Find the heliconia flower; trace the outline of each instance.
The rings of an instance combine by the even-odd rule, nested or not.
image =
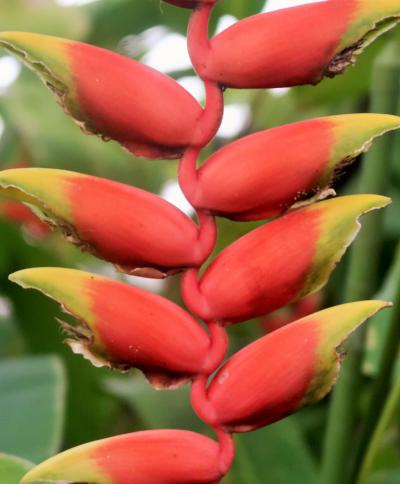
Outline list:
[[[60,268],[35,268],[19,271],[11,275],[9,279],[25,288],[36,289],[60,303],[63,308],[77,320],[77,325],[62,324],[72,338],[67,341],[75,353],[81,354],[96,366],[104,366],[124,370],[131,368],[138,368],[143,371],[153,385],[161,387],[175,387],[188,381],[190,377],[208,370],[211,349],[209,336],[197,321],[181,308],[162,297],[117,281],[77,270]]]
[[[319,401],[329,392],[336,381],[339,371],[342,357],[336,350],[351,332],[357,328],[362,322],[390,304],[382,301],[363,301],[334,307],[310,315],[273,332],[242,349],[222,366],[209,386],[208,393],[209,401],[215,412],[215,421],[232,431],[245,432],[270,424],[287,416],[306,405],[311,405]]]
[[[297,202],[312,197],[321,197],[328,189],[340,168],[368,149],[374,138],[386,132],[400,127],[400,117],[381,114],[351,114],[314,119],[266,130],[246,137],[226,146],[215,153],[201,166],[193,195],[188,194],[191,202],[196,208],[209,210],[216,214],[237,220],[254,220],[274,217],[284,212]]]
[[[396,25],[400,16],[400,3],[396,0],[328,0],[252,16],[240,21],[212,38],[207,58],[195,64],[197,71],[205,78],[216,81],[227,87],[246,88],[272,88],[317,83],[325,76],[332,77],[341,73],[350,65],[354,64],[357,56],[376,38]]]
[[[199,230],[192,220],[177,208],[154,194],[130,186],[105,179],[62,170],[35,168],[25,168],[0,171],[0,196],[7,197],[24,202],[37,208],[51,224],[60,228],[70,241],[102,258],[115,264],[121,270],[128,273],[153,277],[163,277],[187,267],[200,265],[207,257],[212,249],[199,235]]]
[[[47,460],[31,470],[23,477],[21,484],[28,484],[44,480],[49,481],[106,484],[217,484],[222,477],[218,459],[219,448],[217,443],[209,438],[193,432],[180,430],[155,430],[139,432],[117,436],[96,441],[73,448]]]
[[[179,158],[186,146],[202,142],[202,135],[199,131],[198,122],[204,111],[194,98],[173,79],[149,67],[129,58],[107,50],[83,43],[50,36],[20,32],[1,32],[0,37],[0,45],[19,58],[38,75],[52,91],[64,109],[84,131],[117,141],[135,154],[151,158]]]
[[[357,218],[369,211],[386,206],[390,201],[387,197],[375,195],[355,195],[341,197],[306,206],[258,228],[245,235],[223,250],[208,267],[196,287],[188,277],[184,282],[183,291],[185,301],[189,308],[204,320],[217,320],[226,324],[244,321],[273,311],[319,290],[327,281],[333,269],[357,234],[360,228]]]

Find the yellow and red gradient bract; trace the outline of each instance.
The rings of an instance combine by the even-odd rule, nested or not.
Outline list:
[[[354,64],[357,55],[378,36],[395,26],[400,16],[400,3],[396,0],[328,0],[252,16],[238,22],[211,39],[210,47],[207,57],[195,65],[197,71],[205,78],[216,81],[225,86],[239,88],[275,88],[317,83],[325,76],[332,77],[343,72],[348,66]]]
[[[79,446],[64,452],[40,464],[27,473],[22,480],[20,484],[28,484],[43,480],[69,482],[84,482],[102,484],[217,484],[222,476],[219,467],[219,448],[217,443],[210,439],[194,432],[178,430],[155,430],[134,433],[108,438]]]
[[[254,220],[274,217],[283,213],[298,201],[306,199],[324,192],[331,184],[335,174],[342,165],[348,163],[362,152],[367,150],[374,138],[386,132],[400,127],[400,117],[381,114],[352,114],[348,115],[326,117],[291,124],[263,131],[246,137],[224,147],[211,156],[200,168],[197,182],[191,202],[196,208],[209,210],[216,214],[236,220]]]
[[[215,418],[218,423],[235,432],[246,432],[270,424],[287,416],[304,406],[316,403],[327,394],[335,383],[339,372],[341,359],[336,350],[349,334],[368,318],[391,304],[380,301],[363,301],[334,307],[313,314],[281,328],[249,345],[234,355],[220,369],[212,381],[208,390],[209,403],[215,412]]]
[[[131,368],[138,368],[143,371],[153,385],[159,387],[175,387],[188,381],[190,377],[206,370],[208,353],[210,349],[210,338],[198,322],[183,309],[162,297],[120,282],[78,270],[58,268],[34,268],[20,271],[11,275],[9,279],[25,288],[36,289],[60,303],[65,310],[77,319],[77,326],[65,326],[73,339],[68,341],[74,352],[79,353],[90,360],[97,366],[106,366],[124,370]]]
[[[117,141],[129,150],[138,155],[150,158],[179,158],[186,147],[196,143],[202,135],[198,128],[198,122],[202,115],[203,110],[197,101],[173,79],[132,59],[107,50],[83,43],[38,34],[19,32],[2,32],[0,36],[0,46],[4,47],[35,71],[56,96],[63,107],[85,131]]]
[[[206,270],[201,279],[195,297],[185,287],[183,292],[187,306],[204,320],[217,320],[227,324],[244,321],[268,313],[317,291],[326,283],[333,269],[357,234],[360,227],[358,219],[362,214],[374,209],[384,207],[390,202],[388,198],[376,195],[355,195],[328,200],[295,210],[280,218],[248,233],[222,251]]]
[[[207,257],[211,248],[203,245],[199,234],[199,230],[192,220],[176,207],[155,195],[140,189],[102,178],[62,170],[34,168],[21,168],[0,171],[0,196],[22,201],[34,206],[42,212],[45,220],[60,228],[71,242],[101,258],[113,263],[123,272],[151,277],[162,277],[188,267],[200,265]]]

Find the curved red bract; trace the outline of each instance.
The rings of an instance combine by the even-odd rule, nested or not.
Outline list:
[[[326,119],[315,119],[267,130],[246,137],[224,147],[211,156],[200,168],[195,197],[192,202],[196,207],[210,210],[217,214],[237,220],[251,220],[274,217],[284,212],[300,198],[306,194],[310,195],[318,186],[327,167],[330,153],[335,141],[332,129],[334,126],[333,122]]]
[[[209,336],[194,318],[180,307],[157,295],[116,281],[107,280],[89,279],[87,283],[87,290],[91,300],[91,310],[94,315],[95,332],[108,354],[120,364],[126,363],[131,367],[141,368],[148,376],[162,379],[154,384],[168,385],[168,380],[178,380],[201,372],[210,344]]]
[[[309,319],[306,323],[291,324],[264,337],[246,347],[230,359],[219,371],[210,386],[208,393],[209,398],[216,411],[220,424],[236,432],[246,432],[270,424],[291,414],[298,408],[308,389],[316,372],[316,365],[318,341],[318,321],[311,325]]]
[[[285,87],[318,82],[332,59],[357,5],[354,0],[340,2],[326,1],[304,6],[294,7],[257,15],[242,20],[220,33],[211,40],[211,46],[207,61],[204,65],[204,74],[226,86],[242,88],[266,88]],[[323,25],[322,29],[317,27]]]
[[[174,206],[153,194],[127,185],[95,177],[76,176],[68,185],[69,198],[72,208],[74,221],[81,238],[91,246],[101,257],[118,265],[128,272],[133,271],[137,268],[153,267],[163,272],[176,271],[182,268],[200,264],[206,255],[198,242],[199,231],[191,219]]]
[[[96,463],[112,480],[112,484],[130,484],[136,482],[143,484],[215,484],[223,477],[219,469],[218,455],[219,448],[217,443],[206,437],[192,432],[175,430],[155,430],[124,435],[105,440],[103,444],[96,450],[94,455]]]
[[[319,235],[319,211],[298,210],[255,230],[244,236],[223,251],[208,267],[200,281],[200,290],[206,304],[204,318],[228,322],[238,322],[257,317],[284,306],[292,301],[302,289],[312,266]]]
[[[178,158],[186,146],[195,142],[198,122],[203,112],[202,108],[192,96],[173,79],[133,60],[104,49],[81,43],[73,42],[68,44],[68,48],[78,101],[81,109],[89,120],[90,126],[107,137],[117,140],[128,149],[139,155],[155,158]]]

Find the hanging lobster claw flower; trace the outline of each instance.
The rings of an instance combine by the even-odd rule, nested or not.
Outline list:
[[[400,117],[381,114],[351,114],[310,120],[263,131],[246,137],[224,147],[211,156],[202,166],[199,171],[197,184],[191,202],[196,208],[209,210],[216,214],[236,220],[254,220],[274,217],[283,213],[300,200],[322,197],[328,190],[336,173],[357,156],[368,149],[374,138],[386,132],[400,127]]]
[[[273,88],[318,83],[324,76],[333,77],[341,73],[349,66],[355,63],[356,57],[376,38],[396,25],[400,16],[400,3],[396,0],[328,0],[252,16],[238,22],[214,37],[211,41],[208,56],[204,61],[195,65],[196,69],[202,76],[228,87],[243,88]]]
[[[356,329],[362,322],[390,304],[382,301],[363,301],[334,307],[313,314],[277,330],[242,349],[222,366],[212,381],[208,390],[208,396],[211,407],[215,409],[215,420],[229,430],[239,432],[246,432],[270,424],[287,416],[304,406],[316,403],[327,394],[335,383],[339,372],[342,357],[336,350],[352,331]]]
[[[317,291],[326,283],[335,266],[357,234],[360,228],[358,217],[369,211],[386,206],[390,202],[388,198],[376,195],[354,195],[328,200],[293,211],[278,219],[248,233],[221,252],[206,270],[197,287],[197,293],[192,294],[193,287],[182,286],[185,302],[192,311],[204,320],[216,320],[227,323],[240,322],[268,313]]]
[[[132,433],[109,438],[82,445],[61,453],[45,461],[28,472],[22,480],[20,484],[28,484],[43,480],[50,481],[76,483],[114,484],[217,484],[222,477],[218,460],[219,448],[217,443],[210,439],[194,432],[178,430],[155,430]]]
[[[131,368],[138,368],[143,371],[152,384],[159,387],[176,387],[188,381],[190,377],[208,370],[207,366],[210,355],[210,338],[200,324],[185,311],[165,298],[126,284],[78,270],[58,268],[35,268],[20,271],[11,275],[10,280],[25,288],[36,289],[60,303],[63,308],[77,320],[77,325],[62,324],[71,337],[67,342],[75,353],[81,354],[96,366],[103,366],[124,370]]]
[[[0,196],[24,202],[41,212],[43,218],[52,225],[60,228],[70,241],[97,256],[113,263],[122,271],[132,274],[154,277],[163,277],[187,267],[200,265],[208,256],[212,248],[199,237],[199,230],[192,220],[174,206],[155,195],[133,187],[105,179],[67,171],[52,169],[27,168],[0,171]]]
[[[2,32],[0,36],[0,45],[19,58],[38,75],[52,91],[63,108],[85,132],[95,134],[107,139],[116,140],[126,148],[136,154],[150,158],[179,158],[185,148],[197,142],[199,137],[198,122],[203,110],[196,100],[174,80],[136,61],[113,52],[83,43],[38,34],[19,32]]]

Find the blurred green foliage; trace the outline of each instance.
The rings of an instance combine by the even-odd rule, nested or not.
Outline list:
[[[99,438],[142,428],[177,427],[207,432],[190,407],[187,387],[175,393],[155,393],[139,373],[117,376],[107,370],[97,370],[80,357],[74,356],[62,342],[63,336],[54,319],[60,312],[56,305],[38,294],[15,287],[7,281],[8,274],[21,268],[48,265],[83,268],[116,276],[110,267],[70,246],[55,233],[39,241],[13,222],[3,219],[0,227],[0,452],[15,454],[37,462],[58,450]],[[177,162],[139,160],[112,142],[106,143],[92,136],[85,136],[65,115],[39,81],[24,68],[16,82],[0,92],[0,117],[5,125],[0,141],[0,169],[22,162],[37,166],[74,170],[118,180],[159,193],[166,181],[176,178]],[[158,0],[98,0],[80,7],[63,7],[50,0],[0,0],[0,30],[26,30],[78,39],[116,50],[121,50],[148,29],[158,25],[164,28],[164,36],[171,32],[185,34],[190,11],[175,8]],[[327,398],[321,405],[265,429],[237,437],[237,458],[227,483],[316,484],[318,464],[328,402]],[[251,117],[237,135],[319,115],[364,111],[368,109],[371,66],[390,36],[400,38],[397,33],[387,35],[366,50],[356,65],[344,75],[314,87],[295,88],[286,92],[252,91],[229,91],[225,93],[226,105],[239,104],[250,106]],[[391,270],[396,244],[400,236],[400,159],[395,152],[392,160],[382,160],[382,169],[387,170],[394,202],[386,214],[384,238],[385,249],[380,272],[381,283],[386,280],[382,295],[389,298],[400,277],[399,262]],[[398,417],[390,427],[369,484],[395,484],[400,482],[400,422]],[[221,15],[232,15],[240,19],[259,11],[265,2],[261,0],[221,0],[217,6],[211,28],[215,29]],[[367,393],[379,353],[379,344],[385,332],[385,314],[372,325],[364,388]],[[256,225],[219,220],[220,235],[217,252]],[[262,334],[256,321],[230,329],[231,351]],[[0,455],[0,482],[10,484],[17,481],[27,464]],[[339,267],[325,292],[325,303],[330,305],[340,302],[346,269],[346,259]],[[354,191],[357,163],[336,183],[339,194]],[[180,303],[178,275],[163,286],[162,293]],[[210,152],[230,140],[219,137],[205,152]],[[193,74],[190,69],[184,72],[169,72],[175,77]],[[366,396],[363,392],[358,396],[361,409]],[[400,137],[396,142],[396,151],[400,150]]]

